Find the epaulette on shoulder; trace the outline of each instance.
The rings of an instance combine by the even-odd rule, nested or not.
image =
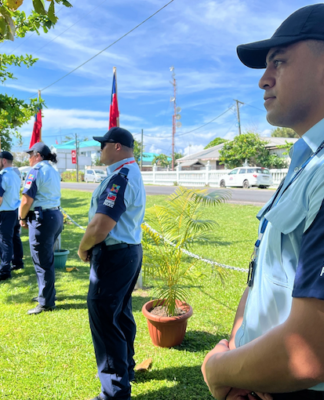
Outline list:
[[[127,178],[129,171],[129,169],[125,167],[121,168],[121,169],[119,173],[119,175],[121,175],[126,178]]]

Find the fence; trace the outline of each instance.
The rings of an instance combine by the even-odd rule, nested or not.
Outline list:
[[[162,185],[174,185],[203,187],[204,186],[219,187],[219,185],[221,178],[228,174],[231,170],[211,170],[208,162],[206,168],[202,170],[194,171],[182,170],[180,165],[177,166],[175,171],[158,171],[156,166],[154,165],[152,171],[142,172],[143,181],[147,184]],[[282,179],[286,176],[288,169],[274,169],[270,170],[273,180],[273,186],[278,186]]]

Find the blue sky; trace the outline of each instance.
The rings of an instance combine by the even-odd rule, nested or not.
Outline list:
[[[262,91],[257,86],[263,70],[251,70],[242,65],[236,55],[236,45],[269,38],[282,21],[295,10],[313,2],[295,0],[263,2],[254,0],[225,0],[221,1],[201,0],[174,0],[170,5],[125,38],[72,74],[42,92],[48,108],[44,110],[43,127],[43,139],[46,144],[51,145],[77,133],[80,138],[103,134],[107,132],[113,67],[117,67],[118,96],[120,113],[120,125],[131,131],[136,139],[140,139],[140,131],[144,129],[144,144],[146,152],[171,153],[171,141],[173,105],[169,100],[173,95],[170,67],[174,65],[177,82],[177,106],[181,107],[181,117],[182,127],[177,129],[175,140],[175,150],[186,154],[200,150],[215,137],[233,138],[238,132],[234,98],[246,104],[240,108],[242,131],[252,130],[266,136],[274,129],[266,122]],[[116,40],[166,4],[169,0],[70,0],[74,8],[57,7],[59,20],[55,28],[47,34],[27,34],[25,38],[1,44],[0,51],[9,54],[31,54],[40,60],[31,68],[16,68],[12,70],[18,79],[7,83],[1,87],[1,91],[25,99],[37,96],[37,90],[46,87],[90,58]],[[21,128],[25,146],[29,144],[33,121]],[[232,109],[213,122],[191,133],[186,134],[215,118],[231,107]],[[31,0],[25,0],[22,8],[27,12],[31,10]]]

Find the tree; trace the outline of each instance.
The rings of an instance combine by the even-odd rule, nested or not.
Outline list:
[[[51,0],[48,10],[47,12],[44,6],[42,0],[33,0],[34,9],[30,15],[26,16],[25,12],[17,10],[23,2],[23,0],[0,0],[0,42],[7,40],[14,40],[15,37],[24,37],[27,32],[35,30],[38,34],[41,27],[45,33],[54,26],[57,21],[55,13],[55,3],[62,4],[69,8],[72,5],[66,0]],[[31,99],[29,103],[6,94],[0,94],[0,125],[1,147],[10,151],[12,136],[19,137],[18,128],[30,120],[31,116],[44,106],[44,100],[35,98]],[[8,79],[15,79],[14,75],[7,68],[11,66],[20,66],[24,65],[28,68],[34,65],[37,60],[30,55],[22,56],[0,54],[0,82],[3,83]]]
[[[177,162],[176,161],[184,156],[183,155],[183,154],[179,152],[175,152],[174,155],[175,164],[177,164]]]
[[[299,138],[298,134],[292,129],[290,128],[283,127],[279,127],[272,131],[271,136],[274,137],[295,138]]]
[[[156,164],[162,167],[166,167],[170,165],[171,163],[171,158],[166,155],[162,153],[162,154],[157,155],[153,158],[152,165]]]
[[[136,161],[139,165],[140,162],[141,150],[141,142],[138,141],[134,139],[134,150],[133,148],[134,157]]]
[[[228,142],[228,140],[218,137],[217,137],[214,139],[205,146],[204,149],[208,149],[208,148],[216,146],[220,144]]]
[[[250,133],[246,133],[235,137],[233,141],[224,144],[224,146],[220,151],[220,164],[226,164],[230,169],[242,166],[245,161],[252,165],[260,166],[270,168],[284,168],[287,164],[285,160],[276,155],[271,155],[265,146],[268,142],[261,140],[258,134]]]

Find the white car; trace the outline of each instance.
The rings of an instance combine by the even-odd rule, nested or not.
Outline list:
[[[84,181],[87,182],[97,182],[99,183],[103,181],[107,176],[106,172],[104,170],[96,169],[87,169],[86,171],[85,169]]]
[[[252,186],[256,186],[260,188],[267,188],[273,184],[272,176],[269,169],[258,167],[239,167],[241,168],[236,168],[229,172],[226,176],[221,178],[220,183],[220,187],[238,187],[249,188]]]

